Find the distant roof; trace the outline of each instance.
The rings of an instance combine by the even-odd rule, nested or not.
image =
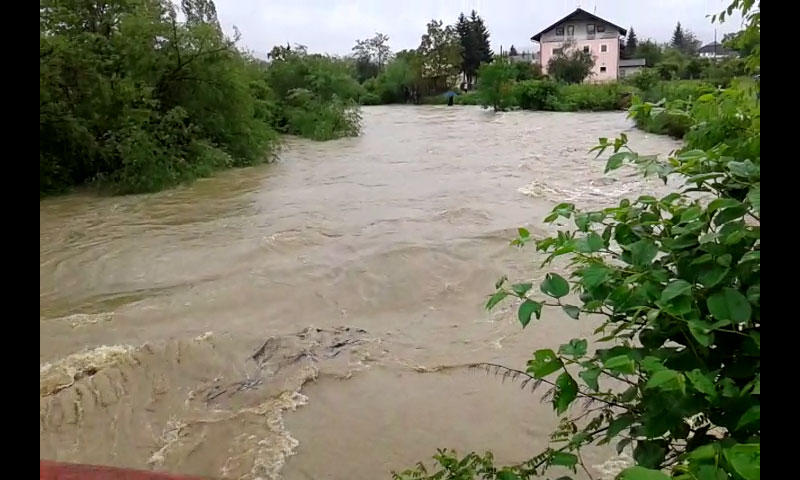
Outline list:
[[[646,66],[646,58],[634,58],[632,59],[619,59],[619,66],[621,67],[642,66]]]
[[[715,51],[717,55],[729,55],[734,53],[733,51],[725,47],[718,42],[714,41],[698,49],[698,53],[715,53]]]
[[[576,10],[562,18],[533,36],[531,40],[539,42],[542,34],[557,26],[561,23],[571,19],[579,20],[580,19],[588,19],[600,21],[606,23],[620,31],[621,35],[626,35],[627,31],[625,29],[595,15],[580,8],[577,8]]]

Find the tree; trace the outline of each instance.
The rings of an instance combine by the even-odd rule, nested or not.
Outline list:
[[[638,44],[638,40],[633,27],[631,26],[628,33],[627,39],[625,45],[625,54],[626,58],[633,58],[636,56]]]
[[[444,26],[442,21],[432,20],[427,25],[427,31],[421,38],[421,42],[418,51],[422,59],[421,76],[429,81],[429,90],[436,91],[446,88],[459,71],[461,63],[461,46],[458,35],[454,27],[450,26]]]
[[[490,36],[482,18],[478,15],[476,11],[472,10],[469,18],[462,13],[458,17],[455,27],[461,47],[461,70],[469,83],[473,83],[477,74],[478,69],[481,63],[491,63],[493,56],[489,40]]]
[[[512,63],[506,58],[499,58],[490,63],[486,63],[482,64],[479,70],[478,85],[478,93],[481,97],[481,101],[484,107],[493,107],[494,111],[506,110],[513,103],[512,90],[517,72]]]
[[[663,49],[658,43],[648,38],[637,46],[637,56],[640,58],[645,58],[647,66],[654,66],[660,62],[663,54]]]
[[[702,43],[695,35],[692,31],[687,29],[683,34],[683,43],[680,49],[683,53],[687,55],[692,56],[696,55],[698,50]]]
[[[518,53],[513,43],[509,49],[508,56],[513,57],[518,56]]]
[[[362,40],[356,40],[356,44],[352,49],[356,61],[355,66],[357,79],[362,83],[367,79],[376,77],[383,68],[391,56],[391,50],[388,44],[389,37],[381,33],[376,33],[374,37]]]
[[[591,52],[586,52],[575,47],[575,42],[569,41],[563,44],[561,48],[548,62],[547,71],[550,76],[556,80],[568,83],[581,83],[592,74],[592,69],[594,65],[595,61]]]
[[[684,46],[684,33],[680,23],[678,21],[676,27],[671,38],[670,44],[673,48],[680,49]]]

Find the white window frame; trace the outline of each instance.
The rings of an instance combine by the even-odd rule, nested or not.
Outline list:
[[[561,27],[556,27],[555,31],[555,35],[558,36],[564,36],[564,28],[563,26]]]
[[[596,32],[596,25],[590,23],[586,25],[587,33],[587,35],[594,35]],[[590,29],[591,27],[591,31]]]
[[[567,28],[567,36],[572,37],[574,36],[574,25],[568,25]]]
[[[602,53],[606,53],[608,50],[607,45],[605,44],[601,44],[600,48],[600,52]]]
[[[601,33],[605,31],[605,25],[599,24],[597,24],[596,28],[596,32]]]
[[[608,70],[607,69],[605,66],[601,66],[600,68],[600,72],[603,73],[604,73]]]

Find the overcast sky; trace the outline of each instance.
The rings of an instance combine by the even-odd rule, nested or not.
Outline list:
[[[443,19],[446,24],[455,22],[459,13],[475,9],[484,20],[490,32],[493,51],[507,50],[512,43],[520,51],[534,49],[530,37],[572,11],[578,6],[627,29],[632,25],[640,41],[649,37],[661,42],[668,41],[677,21],[694,32],[704,44],[713,40],[715,27],[720,40],[724,33],[739,30],[741,19],[738,15],[722,24],[712,24],[706,15],[716,13],[728,6],[730,0],[604,0],[590,1],[560,0],[281,0],[216,0],[218,17],[224,29],[230,33],[234,24],[242,34],[241,44],[262,57],[276,44],[297,43],[306,45],[310,51],[343,55],[349,53],[356,40],[371,37],[376,32],[388,34],[392,51],[417,47],[430,19]]]

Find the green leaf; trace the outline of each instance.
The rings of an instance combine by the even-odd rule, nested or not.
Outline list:
[[[541,303],[528,299],[527,299],[519,306],[518,313],[518,318],[524,329],[530,321],[531,316],[535,314],[536,318],[539,319],[541,315],[542,305]]]
[[[708,204],[708,209],[709,213],[713,213],[715,211],[719,209],[735,207],[740,206],[742,203],[734,199],[728,198],[719,198],[712,201]]]
[[[728,480],[729,478],[726,472],[722,469],[714,465],[700,465],[698,468],[694,478],[697,480]]]
[[[689,329],[692,336],[696,339],[698,343],[705,347],[709,347],[713,341],[713,335],[710,328],[706,325],[699,321],[689,321]]]
[[[632,154],[629,152],[619,152],[610,156],[605,167],[604,173],[608,173],[609,171],[614,170],[620,167],[625,159],[630,157]]]
[[[722,268],[718,265],[714,265],[714,266],[700,274],[698,278],[699,282],[706,288],[711,288],[718,284],[729,272],[731,270],[727,268]]]
[[[629,427],[634,423],[635,419],[634,415],[628,414],[624,414],[614,419],[609,425],[606,435],[609,439],[614,437],[624,430]]]
[[[738,474],[746,480],[760,480],[760,444],[737,444],[723,450],[724,456],[728,462]]]
[[[506,470],[498,472],[496,479],[497,480],[521,480],[521,477],[520,477],[515,473],[511,471]]]
[[[686,376],[690,381],[693,387],[699,392],[712,397],[715,397],[717,393],[713,380],[707,376],[699,369],[695,369],[685,373]]]
[[[485,306],[485,310],[490,310],[506,297],[509,294],[504,290],[500,290],[490,297]]]
[[[604,363],[604,367],[610,370],[621,373],[628,374],[633,374],[635,371],[635,364],[633,360],[626,355],[620,355],[607,359]]]
[[[714,220],[714,224],[718,226],[729,222],[735,220],[744,216],[748,212],[744,206],[736,206],[738,207],[733,207],[722,210],[715,216]]]
[[[555,452],[552,454],[551,461],[552,465],[555,465],[569,467],[574,467],[578,462],[578,457],[573,454],[565,452]]]
[[[541,291],[546,294],[555,298],[561,298],[569,293],[569,284],[564,278],[557,274],[553,273],[548,273],[545,278],[545,279],[541,284]]]
[[[586,384],[590,389],[594,391],[598,391],[599,389],[598,379],[601,372],[601,368],[590,368],[579,372],[579,376]]]
[[[545,223],[551,223],[557,219],[559,214],[554,212],[545,217],[544,220]]]
[[[559,353],[562,355],[566,355],[576,357],[580,357],[586,354],[587,350],[588,344],[587,340],[583,339],[573,339],[567,344],[562,344],[559,349]]]
[[[563,365],[561,361],[553,351],[549,349],[541,349],[534,352],[534,358],[528,362],[527,372],[532,373],[535,378],[539,379],[543,378],[560,369]]]
[[[575,245],[577,251],[583,253],[591,253],[602,250],[605,246],[603,239],[600,235],[594,232],[590,232],[586,237],[580,238],[576,240]]]
[[[582,277],[584,287],[591,290],[605,282],[609,275],[610,269],[602,265],[597,264],[593,264],[578,271],[578,275]]]
[[[701,461],[714,459],[718,455],[719,451],[719,443],[712,443],[700,446],[690,452],[687,458],[692,461]]]
[[[554,394],[553,401],[554,406],[558,414],[560,414],[567,410],[570,404],[577,398],[578,386],[574,379],[566,372],[564,372],[556,379],[556,390]]]
[[[658,468],[665,459],[667,451],[664,441],[639,440],[634,450],[634,459],[637,465],[646,468]]]
[[[748,252],[742,256],[739,262],[739,264],[748,263],[746,262],[755,261],[760,261],[760,250],[754,250],[756,251],[752,251]]]
[[[756,212],[760,214],[760,183],[749,190],[747,197],[748,201],[750,202]]]
[[[752,312],[752,309],[746,297],[737,290],[729,287],[726,287],[720,292],[714,294],[707,299],[707,306],[711,314],[716,318],[720,320],[729,320],[734,323],[742,323],[749,320]]]
[[[702,215],[703,211],[699,206],[693,206],[684,211],[680,218],[680,223],[687,223],[698,218]]]
[[[691,292],[691,284],[683,280],[678,279],[673,281],[668,284],[666,288],[662,291],[660,300],[663,302],[667,302],[672,299],[683,294]]]
[[[517,284],[513,284],[511,287],[514,292],[520,297],[524,297],[527,292],[532,288],[532,283],[519,283]]]
[[[530,232],[526,229],[522,227],[519,227],[518,229],[518,233],[521,238],[529,238],[530,236]]]
[[[500,287],[507,281],[507,277],[506,275],[502,275],[504,276],[500,277],[495,284],[495,289],[500,289]]]
[[[750,407],[742,416],[738,422],[735,430],[738,430],[747,425],[757,420],[760,420],[760,404],[757,404]]]
[[[589,222],[589,215],[586,213],[580,213],[575,215],[574,220],[576,225],[580,231],[585,232],[588,230]]]
[[[641,266],[646,266],[652,263],[653,260],[656,256],[659,250],[658,246],[650,240],[643,239],[629,245],[629,249],[631,253],[631,260],[634,265]]]
[[[668,369],[664,369],[654,372],[648,381],[645,388],[647,389],[656,388],[667,391],[676,390],[685,391],[685,383],[684,376],[680,373],[676,371]]]
[[[563,305],[562,308],[565,313],[569,316],[574,319],[578,319],[579,317],[580,312],[580,308],[576,306],[572,305]]]

